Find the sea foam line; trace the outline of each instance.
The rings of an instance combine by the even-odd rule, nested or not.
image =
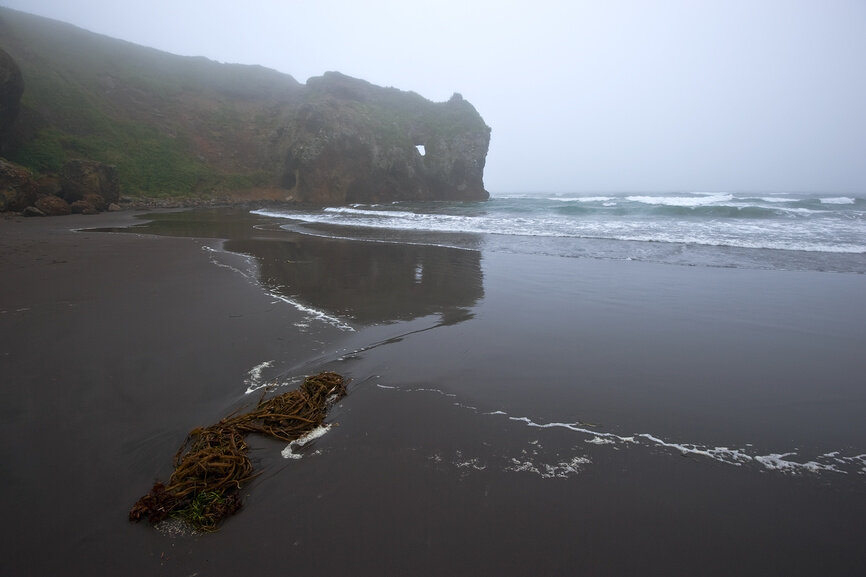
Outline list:
[[[486,416],[505,417],[510,421],[521,422],[529,427],[543,429],[561,428],[590,437],[585,443],[597,445],[611,445],[628,444],[644,446],[656,446],[677,451],[682,454],[707,458],[729,465],[740,466],[747,464],[758,464],[766,470],[790,474],[830,472],[840,474],[854,473],[866,476],[866,454],[847,456],[835,451],[825,453],[805,462],[791,460],[790,457],[796,457],[798,453],[794,451],[762,455],[750,453],[748,449],[667,441],[652,433],[637,433],[626,436],[600,430],[589,424],[578,422],[573,423],[559,422],[539,423],[526,416],[513,416],[501,410],[482,412],[475,407],[454,401],[454,406]],[[455,394],[432,388],[407,388],[379,385],[380,388],[408,392],[429,392],[452,398],[456,397]],[[519,459],[513,459],[513,470],[530,470],[536,466]]]
[[[342,320],[317,309],[310,307],[274,291],[265,289],[265,294],[286,304],[290,305],[300,312],[306,315],[308,319],[316,320],[333,326],[341,330],[349,332],[355,332],[354,328]],[[206,245],[201,248],[207,252],[211,253],[210,261],[217,266],[228,269],[241,275],[249,281],[261,286],[253,275],[228,264],[220,262],[215,255],[225,252]],[[248,255],[238,254],[247,260],[251,267],[255,267],[254,258]],[[299,326],[303,328],[303,322]]]
[[[787,459],[787,457],[797,456],[797,452],[775,453],[764,455],[750,455],[746,449],[732,448],[724,446],[714,447],[691,443],[680,443],[666,441],[651,433],[638,433],[628,437],[586,428],[580,423],[537,423],[526,417],[507,416],[510,420],[524,422],[527,426],[541,428],[563,428],[583,434],[593,435],[593,439],[587,442],[595,444],[609,444],[604,441],[624,442],[639,444],[637,438],[645,439],[655,445],[675,450],[684,455],[692,455],[706,457],[726,464],[738,466],[752,462],[757,463],[766,469],[794,474],[806,472],[812,473],[829,472],[845,474],[849,472],[839,467],[846,466],[859,474],[866,474],[866,455],[841,456],[838,451],[826,453],[806,462],[800,462]]]
[[[355,332],[354,328],[340,319],[317,309],[304,305],[297,301],[272,291],[266,294],[280,301],[290,305],[310,318],[329,324],[341,330],[349,332]]]

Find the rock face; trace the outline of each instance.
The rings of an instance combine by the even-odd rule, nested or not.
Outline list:
[[[335,72],[329,72],[321,77],[308,79],[304,101],[285,128],[284,141],[287,151],[281,183],[298,201],[333,204],[413,200],[481,200],[489,197],[483,186],[483,171],[490,138],[490,130],[475,109],[457,93],[445,103],[433,103],[414,93],[379,87]]]
[[[0,212],[7,211],[21,211],[35,202],[38,196],[38,186],[28,169],[0,158]]]
[[[72,210],[70,206],[66,201],[59,197],[50,195],[41,197],[34,202],[34,207],[47,216],[61,216],[70,214]]]
[[[63,167],[61,175],[61,195],[69,204],[78,201],[86,201],[99,205],[95,208],[119,201],[119,182],[115,168],[98,162],[85,160],[73,160],[66,163]],[[96,195],[103,200],[96,199],[91,195]]]
[[[20,100],[24,88],[22,75],[19,67],[9,54],[0,48],[0,153],[2,153],[6,134],[9,128],[16,118],[19,112]]]
[[[114,168],[97,162],[76,160],[68,163],[64,167],[61,186],[51,178],[44,178],[39,181],[35,180],[28,169],[0,157],[0,212],[9,211],[21,212],[30,209],[28,215],[42,215],[55,216],[73,213],[94,214],[106,210],[119,199],[118,179]]]

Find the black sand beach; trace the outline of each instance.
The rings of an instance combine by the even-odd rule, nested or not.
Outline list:
[[[230,210],[162,214],[153,230],[169,235],[69,231],[74,228],[117,227],[141,222],[131,214],[0,221],[0,347],[2,455],[4,574],[235,575],[239,574],[434,575],[854,575],[866,573],[866,426],[866,356],[866,275],[697,267],[325,239],[274,230],[267,218]],[[157,479],[169,476],[171,458],[191,428],[210,423],[258,397],[244,394],[249,385],[268,381],[287,386],[295,377],[332,369],[353,379],[349,392],[328,417],[338,425],[303,451],[303,459],[282,459],[278,443],[254,441],[253,458],[262,475],[244,488],[245,507],[215,534],[173,536],[127,520],[128,509]]]

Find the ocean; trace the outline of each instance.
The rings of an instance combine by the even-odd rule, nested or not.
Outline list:
[[[849,272],[866,272],[866,197],[833,195],[698,193],[590,195],[558,195],[528,194],[494,195],[489,201],[470,203],[433,202],[427,203],[400,202],[307,210],[261,210],[259,214],[292,219],[295,230],[327,235],[344,236],[350,233],[363,240],[428,243],[467,248],[564,256],[637,260],[693,265]]]

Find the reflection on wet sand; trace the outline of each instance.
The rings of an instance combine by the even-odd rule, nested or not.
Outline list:
[[[319,310],[366,325],[408,320],[434,314],[441,315],[443,324],[452,324],[471,318],[470,310],[484,295],[480,251],[429,245],[370,242],[307,235],[278,228],[281,221],[235,209],[211,209],[146,215],[151,221],[134,229],[153,234],[227,239],[224,249],[253,256],[258,264],[259,280],[268,290]]]

